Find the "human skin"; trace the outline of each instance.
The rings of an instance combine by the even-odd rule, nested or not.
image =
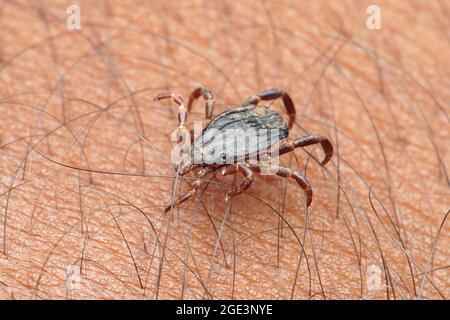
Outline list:
[[[449,7],[446,1],[380,1],[381,30],[369,30],[366,25],[368,1],[274,1],[150,2],[81,1],[81,30],[69,30],[66,25],[68,1],[0,1],[0,299],[443,299],[449,296],[449,227],[446,216],[450,207],[449,180]],[[289,139],[316,132],[331,139],[336,153],[324,168],[317,163],[323,155],[318,147],[301,148],[280,158],[280,164],[305,173],[314,191],[312,206],[306,212],[303,191],[292,181],[272,176],[255,176],[253,185],[244,193],[226,202],[225,193],[242,178],[210,175],[194,197],[164,215],[163,210],[175,193],[188,191],[193,177],[176,178],[170,155],[174,144],[169,138],[177,125],[177,106],[169,102],[153,102],[153,97],[161,91],[177,92],[185,98],[200,84],[207,84],[216,96],[215,115],[268,88],[278,87],[289,92],[297,107],[297,118]],[[201,98],[188,117],[188,126],[205,118]],[[280,101],[271,105],[285,117]]]

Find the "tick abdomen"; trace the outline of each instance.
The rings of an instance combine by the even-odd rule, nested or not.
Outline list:
[[[235,163],[236,161],[258,155],[288,136],[288,129],[286,124],[279,114],[275,111],[266,106],[256,106],[252,105],[230,109],[220,114],[209,123],[203,131],[201,136],[196,138],[194,144],[194,161],[206,163]]]

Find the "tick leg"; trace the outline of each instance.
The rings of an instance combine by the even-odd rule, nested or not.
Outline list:
[[[279,155],[281,155],[294,150],[294,149],[320,143],[320,144],[325,154],[325,158],[319,163],[323,166],[330,160],[333,154],[333,146],[327,138],[317,134],[313,134],[315,135],[310,135],[302,137],[292,141],[287,142],[279,147]]]
[[[282,98],[283,103],[289,118],[288,129],[292,128],[292,127],[295,122],[296,112],[294,104],[289,94],[277,88],[272,88],[263,91],[256,96],[252,96],[246,99],[242,105],[244,106],[249,105],[257,105],[261,100],[266,101],[274,100]]]
[[[171,99],[179,106],[178,117],[179,125],[177,126],[181,129],[184,128],[186,123],[187,117],[187,113],[183,99],[178,95],[173,93],[169,93],[165,92],[167,93],[161,93],[157,95],[153,100],[157,101],[165,99]]]
[[[233,187],[233,190],[227,193],[227,198],[231,196],[236,196],[246,191],[253,181],[253,173],[249,166],[246,164],[238,164],[234,165],[224,166],[220,173],[223,175],[229,175],[234,173],[238,170],[240,171],[244,178],[244,179],[239,186],[237,186]]]
[[[235,173],[239,170],[238,169],[237,165],[233,164],[229,164],[231,165],[226,165],[220,169],[220,174],[224,176],[226,175],[230,175]]]
[[[178,174],[181,176],[183,176],[192,171],[195,169],[199,168],[200,165],[188,163],[181,163],[178,169]]]
[[[287,178],[291,178],[295,180],[304,191],[307,204],[307,207],[309,207],[312,201],[313,194],[311,186],[307,179],[298,171],[293,171],[288,168],[275,166],[271,166],[268,170],[271,170],[275,174],[282,177]],[[263,167],[256,165],[250,165],[251,170],[256,173],[261,173]]]
[[[211,171],[211,168],[203,168],[198,174],[195,181],[191,184],[191,188],[189,191],[178,198],[164,209],[165,213],[169,211],[173,208],[180,205],[182,203],[187,200],[193,195],[194,195],[197,190],[204,181],[202,181],[202,178]]]
[[[211,119],[212,117],[214,106],[214,99],[213,95],[211,91],[208,87],[204,86],[196,89],[192,92],[189,98],[187,109],[190,111],[192,107],[193,102],[201,96],[203,96],[203,97],[205,101],[205,115],[206,119]]]

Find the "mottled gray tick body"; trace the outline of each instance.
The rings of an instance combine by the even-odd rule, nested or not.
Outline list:
[[[247,159],[250,157],[265,154],[275,144],[281,140],[287,138],[289,131],[287,125],[278,113],[267,106],[257,106],[252,105],[234,108],[221,113],[210,122],[201,133],[203,134],[195,139],[193,152],[194,164],[199,162],[221,164],[226,163],[230,164]]]

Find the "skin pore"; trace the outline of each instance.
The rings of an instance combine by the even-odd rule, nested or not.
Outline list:
[[[381,30],[369,30],[366,25],[368,1],[314,1],[302,3],[287,1],[152,1],[146,2],[80,1],[81,30],[69,30],[66,25],[68,2],[44,1],[0,1],[0,297],[4,299],[372,299],[448,299],[449,279],[449,225],[446,219],[450,207],[449,88],[449,4],[444,1],[381,1]],[[297,117],[289,139],[316,132],[330,138],[336,154],[324,168],[317,163],[323,156],[319,147],[308,147],[283,155],[279,164],[305,173],[315,192],[311,207],[306,212],[303,191],[292,181],[274,176],[256,176],[247,192],[226,202],[225,196],[232,184],[241,182],[241,176],[206,176],[207,182],[190,200],[164,215],[163,210],[173,197],[188,190],[194,176],[176,177],[170,155],[174,143],[169,137],[177,125],[177,106],[167,101],[153,102],[154,95],[166,91],[179,93],[186,101],[192,90],[204,83],[215,93],[215,115],[268,88],[277,87],[288,92],[296,105]],[[187,118],[187,125],[204,118],[204,104],[200,98]],[[271,104],[287,120],[280,101]]]

